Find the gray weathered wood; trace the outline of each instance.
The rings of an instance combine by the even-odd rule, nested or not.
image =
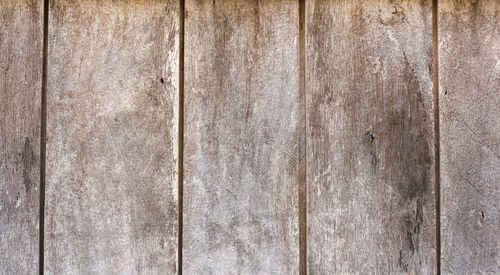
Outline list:
[[[500,21],[500,2],[496,0],[466,1],[443,0],[439,2],[439,83],[441,150],[441,194],[442,270],[444,274],[474,274],[485,273],[496,274],[500,273]]]
[[[391,1],[387,0],[353,1],[319,1],[306,1],[306,54],[307,126],[308,241],[308,274],[371,273],[385,274],[404,272],[420,274],[434,274],[436,269],[435,234],[433,120],[432,65],[432,16],[430,1]]]
[[[297,274],[299,266],[298,210],[299,162],[304,145],[302,140],[303,106],[299,91],[298,52],[298,1],[287,0],[243,1],[203,1],[187,0],[186,4],[185,25],[185,152],[183,269],[186,274]]]
[[[47,161],[46,212],[46,254],[45,271],[51,274],[171,274],[176,272],[177,245],[177,159],[178,89],[178,46],[179,10],[178,1],[145,0],[141,1],[94,1],[52,0],[50,4],[48,79]]]
[[[0,274],[36,274],[38,270],[39,218],[39,199],[40,123],[41,82],[42,66],[43,6],[43,1],[4,0],[0,2],[0,159]]]

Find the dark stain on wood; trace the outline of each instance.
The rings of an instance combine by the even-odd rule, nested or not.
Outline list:
[[[32,176],[37,173],[34,171],[39,168],[36,163],[38,163],[35,158],[35,154],[32,146],[28,137],[25,138],[24,147],[22,152],[23,170],[23,182],[25,189],[26,193],[30,193],[33,186],[38,179],[33,179]]]

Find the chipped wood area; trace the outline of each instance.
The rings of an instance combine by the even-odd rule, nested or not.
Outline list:
[[[250,1],[237,0],[233,1],[186,1],[185,76],[185,152],[183,269],[186,274],[263,274],[270,273],[298,274],[299,241],[298,230],[298,182],[300,178],[299,164],[301,143],[299,131],[303,116],[298,86],[298,1]]]
[[[408,2],[396,4],[391,1],[319,1],[306,1],[307,51],[306,63],[307,113],[308,251],[308,273],[313,274],[344,273],[370,273],[376,270],[384,273],[405,272],[417,274],[435,273],[435,238],[434,173],[432,79],[432,31],[430,2]]]
[[[178,3],[174,1],[54,1],[50,2],[47,143],[47,158],[45,271],[56,274],[81,272],[94,274],[175,273],[177,262],[177,139],[178,79]]]
[[[494,0],[472,1],[458,1],[446,0],[439,3],[439,91],[441,127],[442,223],[442,272],[450,273],[477,274],[481,273],[496,274],[500,273],[500,112],[500,24],[499,20],[500,2]]]
[[[34,274],[38,271],[39,217],[39,197],[40,177],[39,173],[40,147],[40,104],[41,94],[43,14],[42,1],[1,0],[0,4],[0,274]]]

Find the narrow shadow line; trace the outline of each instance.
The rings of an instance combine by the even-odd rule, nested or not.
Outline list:
[[[178,274],[182,275],[182,268],[183,256],[182,252],[183,246],[183,174],[184,139],[184,20],[185,4],[184,0],[180,0],[179,21],[179,99],[178,106],[179,110],[178,121],[178,189],[178,259]]]
[[[44,275],[44,233],[45,229],[44,225],[45,201],[45,189],[46,167],[46,137],[47,115],[47,81],[48,47],[48,27],[49,5],[49,0],[44,0],[43,7],[43,39],[42,62],[41,106],[40,123],[40,183],[39,220],[39,274]]]
[[[440,172],[440,138],[439,93],[439,75],[438,68],[439,64],[438,53],[438,0],[432,0],[432,26],[433,60],[432,59],[433,67],[433,87],[434,119],[434,135],[435,141],[434,146],[435,156],[434,160],[435,164],[435,191],[435,202],[436,224],[436,256],[437,274],[441,274],[441,228],[440,199],[441,195]]]
[[[306,60],[305,51],[305,23],[305,0],[299,0],[299,92],[302,99],[303,108],[303,126],[304,124],[303,133],[303,152],[301,156],[301,162],[304,162],[300,166],[301,172],[300,170],[299,203],[299,262],[300,275],[305,275],[307,268],[307,148],[307,114],[305,82],[305,64]]]

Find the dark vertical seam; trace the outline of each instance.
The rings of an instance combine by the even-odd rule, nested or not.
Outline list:
[[[47,115],[47,76],[48,42],[48,27],[49,5],[49,0],[44,0],[43,5],[43,38],[42,61],[41,105],[40,124],[40,185],[39,216],[39,274],[44,275],[44,233],[45,193],[46,163],[46,137]]]
[[[441,270],[441,231],[440,198],[441,194],[440,177],[440,139],[439,94],[439,87],[438,83],[439,79],[438,66],[439,65],[438,58],[438,0],[433,0],[432,5],[432,32],[433,54],[433,87],[434,119],[434,136],[435,140],[434,145],[434,157],[435,181],[435,201],[436,223],[436,262],[437,274],[440,274]]]
[[[306,63],[305,51],[305,0],[299,0],[299,92],[302,98],[303,112],[304,117],[303,124],[303,133],[304,149],[303,156],[300,156],[302,161],[305,162],[301,166],[299,193],[299,247],[299,266],[301,275],[305,275],[307,268],[307,114],[305,82],[305,61]]]
[[[178,189],[178,257],[178,274],[182,275],[182,264],[183,260],[182,256],[183,240],[183,170],[184,138],[184,20],[185,4],[184,0],[180,0],[179,19],[179,99],[178,106],[179,110],[178,121]]]

